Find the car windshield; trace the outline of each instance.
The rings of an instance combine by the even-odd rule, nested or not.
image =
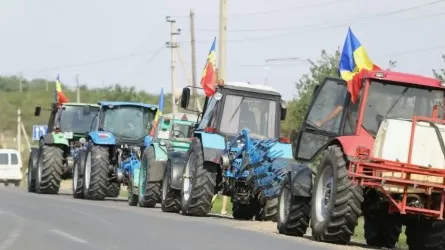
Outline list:
[[[147,135],[151,126],[153,120],[157,109],[152,109],[144,107],[138,106],[113,106],[115,107],[105,109],[103,126],[104,130],[109,131],[119,137],[127,139],[139,139]]]
[[[61,131],[64,131],[76,133],[86,133],[90,131],[93,120],[99,111],[99,107],[91,107],[91,112],[87,115],[84,114],[84,106],[64,106],[60,113],[57,115],[60,115],[60,127]]]
[[[173,137],[176,138],[188,138],[192,135],[190,135],[190,131],[191,125],[184,124],[174,123],[172,130]]]
[[[226,97],[220,125],[220,130],[222,133],[233,134],[237,134],[244,128],[248,128],[252,134],[253,137],[261,137],[272,138],[276,137],[277,131],[276,125],[277,113],[277,101],[258,98],[246,97],[228,94]]]
[[[444,102],[444,91],[439,89],[427,88],[418,87],[414,85],[409,85],[393,84],[385,82],[375,81],[371,81],[369,89],[367,104],[365,106],[365,111],[363,121],[363,127],[372,134],[376,134],[382,120],[386,118],[412,119],[413,115],[420,116],[431,116],[433,107],[437,101]]]

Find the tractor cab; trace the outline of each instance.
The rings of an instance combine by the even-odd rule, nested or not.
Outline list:
[[[370,72],[363,77],[359,95],[354,104],[351,100],[351,96],[347,90],[346,82],[340,79],[327,78],[319,85],[315,87],[313,97],[299,132],[296,149],[297,160],[310,161],[335,138],[346,136],[356,136],[364,139],[359,143],[370,151],[373,147],[374,140],[382,122],[386,119],[412,120],[413,116],[431,117],[435,105],[443,103],[445,87],[441,85],[440,81],[434,79],[418,76],[387,71]],[[346,154],[355,154],[357,143],[353,148],[344,148]],[[443,111],[436,118],[443,118]]]
[[[159,124],[156,135],[155,142],[158,142],[160,146],[167,148],[167,151],[185,151],[189,148],[194,128],[195,122],[197,118],[196,115],[181,113],[176,113],[174,119],[172,114],[167,114],[162,117]]]
[[[144,146],[144,142],[149,134],[154,119],[157,111],[157,106],[149,104],[126,102],[101,102],[97,103],[101,106],[100,112],[94,121],[92,127],[92,131],[102,131],[111,133],[115,137],[116,141],[115,140],[116,145],[125,145],[123,144]]]
[[[217,133],[229,137],[233,137],[239,134],[242,129],[249,128],[252,138],[279,138],[281,133],[281,121],[285,119],[286,115],[287,103],[281,99],[280,93],[271,87],[263,85],[253,85],[243,82],[230,82],[218,86],[214,95],[206,98],[202,117],[197,125],[196,130],[200,130],[209,133]],[[181,107],[186,109],[188,105],[190,97],[190,89],[184,87],[181,102]]]

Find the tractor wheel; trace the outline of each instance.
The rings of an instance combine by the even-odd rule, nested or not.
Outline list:
[[[156,161],[155,151],[153,147],[149,147],[149,148],[145,150],[142,159],[139,178],[139,203],[138,201],[140,207],[145,207],[154,208],[156,204],[161,198],[161,182],[149,182],[150,170],[150,166],[154,165]]]
[[[183,215],[200,216],[206,216],[211,210],[212,206],[211,202],[215,192],[217,172],[218,165],[204,161],[203,156],[202,144],[199,138],[194,138],[190,146],[187,157],[187,162],[184,170],[181,193],[181,209]]]
[[[27,184],[28,188],[28,192],[36,192],[36,178],[37,172],[36,174],[37,167],[37,163],[38,151],[33,150],[30,154],[28,162]]]
[[[290,235],[295,236],[303,236],[306,232],[309,225],[310,218],[311,204],[310,205],[311,199],[310,197],[300,197],[292,195],[289,180],[285,179],[280,190],[278,210],[279,210],[277,228],[280,234]]]
[[[57,194],[59,191],[60,183],[63,172],[63,159],[64,161],[63,153],[63,149],[57,146],[44,145],[38,160],[37,177],[37,192],[43,194]]]
[[[120,184],[116,182],[108,182],[107,189],[107,197],[115,198],[119,197],[120,193]]]
[[[128,187],[127,195],[128,205],[131,206],[136,206],[138,203],[138,195],[133,193],[133,179],[132,177],[128,184],[127,189]]]
[[[170,185],[171,181],[171,170],[170,161],[168,161],[167,164],[162,184],[162,194],[161,207],[163,212],[179,213],[181,209],[181,194],[180,190],[172,189]]]
[[[109,169],[109,152],[107,147],[97,145],[93,145],[90,141],[87,153],[85,162],[84,185],[84,195],[86,199],[91,200],[104,200],[107,194],[107,189]]]
[[[315,240],[339,244],[345,244],[350,242],[351,237],[358,222],[358,218],[361,214],[361,204],[363,201],[363,192],[362,187],[354,184],[348,175],[347,161],[340,147],[336,145],[332,145],[327,148],[323,159],[317,170],[312,196],[311,221],[312,234]]]
[[[236,202],[234,202],[232,208],[232,215],[235,220],[252,220],[252,219],[254,216],[254,211],[251,204],[243,204]]]
[[[368,246],[382,248],[394,248],[399,238],[399,236],[402,230],[402,222],[399,214],[389,214],[388,209],[389,203],[381,199],[375,189],[371,189],[366,192],[365,201],[363,205],[365,238]]]
[[[255,216],[255,220],[258,221],[270,221],[275,222],[277,221],[278,205],[278,198],[273,198],[275,199],[267,200],[264,204],[260,209],[259,213]]]
[[[410,250],[445,250],[445,220],[432,220],[420,219],[418,220],[412,221],[408,224],[406,228],[405,233],[407,237],[407,244]]]
[[[72,187],[73,197],[77,199],[83,199],[84,197],[84,187],[83,183],[84,179],[85,166],[86,152],[82,150],[79,154],[78,158],[75,160],[73,168],[73,172]]]

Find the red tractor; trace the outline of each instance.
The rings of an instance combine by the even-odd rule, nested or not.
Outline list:
[[[308,228],[310,218],[313,238],[318,241],[346,244],[350,241],[360,216],[364,217],[365,240],[369,246],[393,248],[397,242],[403,225],[407,225],[405,232],[409,249],[421,250],[445,249],[445,223],[443,219],[445,194],[445,121],[444,117],[445,83],[435,79],[414,75],[389,71],[370,71],[362,77],[360,94],[356,102],[352,103],[344,80],[329,78],[315,88],[313,96],[298,135],[295,155],[297,160],[315,163],[316,171],[311,197],[295,197],[292,190],[299,185],[297,179],[284,183],[280,197],[278,228],[282,234],[301,235]]]

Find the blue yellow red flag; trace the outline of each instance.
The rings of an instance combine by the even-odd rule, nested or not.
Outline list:
[[[55,102],[59,104],[60,105],[64,103],[69,102],[69,100],[65,95],[62,90],[61,83],[60,84],[60,79],[59,75],[57,75],[56,80],[56,87],[54,93]]]
[[[203,70],[202,76],[201,79],[201,86],[203,89],[206,96],[211,96],[215,93],[216,75],[216,37],[215,37],[211,46],[205,66]]]
[[[365,49],[349,27],[345,41],[339,63],[339,74],[341,78],[347,81],[347,88],[351,95],[351,99],[354,104],[360,92],[361,83],[361,79],[360,78],[362,74],[368,71],[376,70],[380,70],[380,68],[372,62],[367,53]]]
[[[156,132],[159,121],[159,118],[162,116],[164,107],[164,99],[163,88],[161,88],[161,90],[158,103],[158,108],[155,117],[153,121],[152,126],[150,133],[151,136],[154,136],[155,132]]]

